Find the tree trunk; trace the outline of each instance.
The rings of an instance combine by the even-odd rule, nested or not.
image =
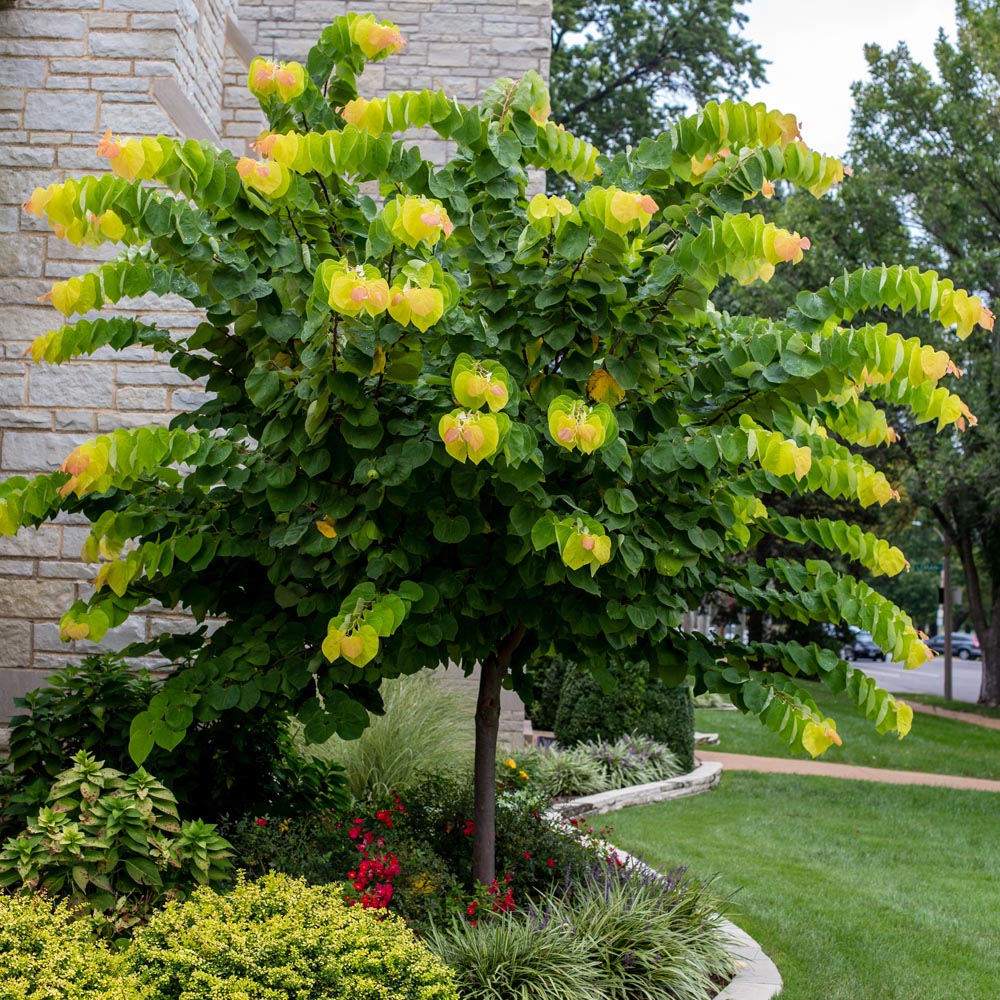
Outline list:
[[[474,881],[488,886],[495,877],[496,750],[498,737],[502,683],[509,669],[512,657],[525,634],[525,627],[520,622],[512,633],[505,638],[497,651],[482,662],[475,720],[473,873]]]
[[[994,594],[991,606],[987,608],[976,563],[972,540],[968,532],[957,533],[956,539],[965,577],[970,616],[980,641],[982,670],[979,704],[996,706],[1000,704],[1000,590]]]

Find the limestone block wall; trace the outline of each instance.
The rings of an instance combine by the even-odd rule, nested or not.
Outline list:
[[[94,150],[106,127],[125,136],[157,133],[214,141],[240,154],[265,125],[255,101],[246,89],[247,66],[255,55],[301,60],[323,27],[350,7],[330,0],[0,0],[0,478],[51,470],[80,442],[116,427],[166,421],[173,413],[197,405],[200,390],[148,351],[103,352],[58,367],[32,364],[24,355],[32,339],[61,322],[61,315],[38,301],[54,281],[83,271],[103,254],[60,241],[21,207],[35,187],[106,168]],[[462,100],[475,100],[497,76],[548,70],[550,0],[499,0],[495,2],[395,0],[375,6],[375,16],[395,20],[411,43],[401,54],[366,72],[365,91],[373,95],[389,89],[441,88]],[[91,570],[78,560],[86,529],[83,523],[70,519],[0,542],[0,722],[10,715],[11,698],[32,688],[70,656],[95,650],[91,643],[64,644],[58,637],[57,619],[73,600],[88,595]],[[180,334],[199,319],[184,301],[165,298],[122,303],[127,311]],[[177,618],[153,610],[110,635],[101,646],[118,647],[179,625]],[[451,154],[447,144],[437,139],[423,147],[426,155],[439,160]]]

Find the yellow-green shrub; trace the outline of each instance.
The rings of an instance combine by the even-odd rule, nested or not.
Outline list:
[[[73,921],[65,905],[54,906],[43,896],[16,896],[0,894],[0,996],[8,1000],[151,1000],[153,994],[141,985],[129,969],[125,958],[94,938],[92,929],[87,921]]]
[[[306,996],[335,996],[344,1000],[458,1000],[451,972],[397,918],[346,905],[338,886],[308,886],[304,881],[273,873],[254,883],[240,876],[233,891],[224,895],[200,887],[187,902],[169,904],[135,935],[127,956],[128,963],[159,1000],[216,1000],[249,996],[257,1000],[294,1000]]]

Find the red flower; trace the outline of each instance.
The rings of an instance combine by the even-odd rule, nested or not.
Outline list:
[[[532,855],[528,852],[523,852],[523,857],[528,860],[530,860]]]
[[[468,907],[467,912],[469,916],[474,916],[477,908],[479,904],[477,901],[473,901]]]
[[[256,820],[256,825],[263,827],[268,826],[268,821],[266,818],[258,817]]]
[[[550,857],[550,858],[547,859],[547,866],[550,868],[554,868],[556,863],[554,859]]]
[[[474,822],[471,820],[465,820],[464,825],[463,834],[466,836],[472,836],[474,833]]]
[[[360,828],[354,827],[348,831],[348,836],[352,839],[356,839],[360,836],[361,832]]]
[[[385,824],[387,828],[392,828],[392,823],[391,812],[388,810],[381,810],[376,812],[376,820]]]

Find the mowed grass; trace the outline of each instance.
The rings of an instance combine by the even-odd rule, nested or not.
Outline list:
[[[972,724],[915,712],[911,733],[901,741],[894,732],[881,737],[849,701],[829,693],[816,684],[803,684],[825,715],[835,719],[844,746],[831,748],[821,757],[825,761],[874,767],[1000,779],[1000,730],[988,729]],[[791,756],[788,748],[756,719],[731,711],[697,709],[695,726],[700,732],[717,732],[720,737],[719,751],[770,756]]]
[[[735,773],[725,775],[719,790],[690,798],[625,810],[610,816],[613,842],[657,866],[687,865],[694,874],[705,877],[719,873],[718,888],[733,894],[728,915],[760,943],[786,981],[780,1000],[997,1000],[1000,995],[1000,854],[997,837],[1000,802],[998,794],[798,776]]]
[[[992,719],[1000,719],[1000,707],[983,705],[953,700],[945,700],[942,696],[923,694],[907,694],[903,696],[905,700],[981,716]]]

